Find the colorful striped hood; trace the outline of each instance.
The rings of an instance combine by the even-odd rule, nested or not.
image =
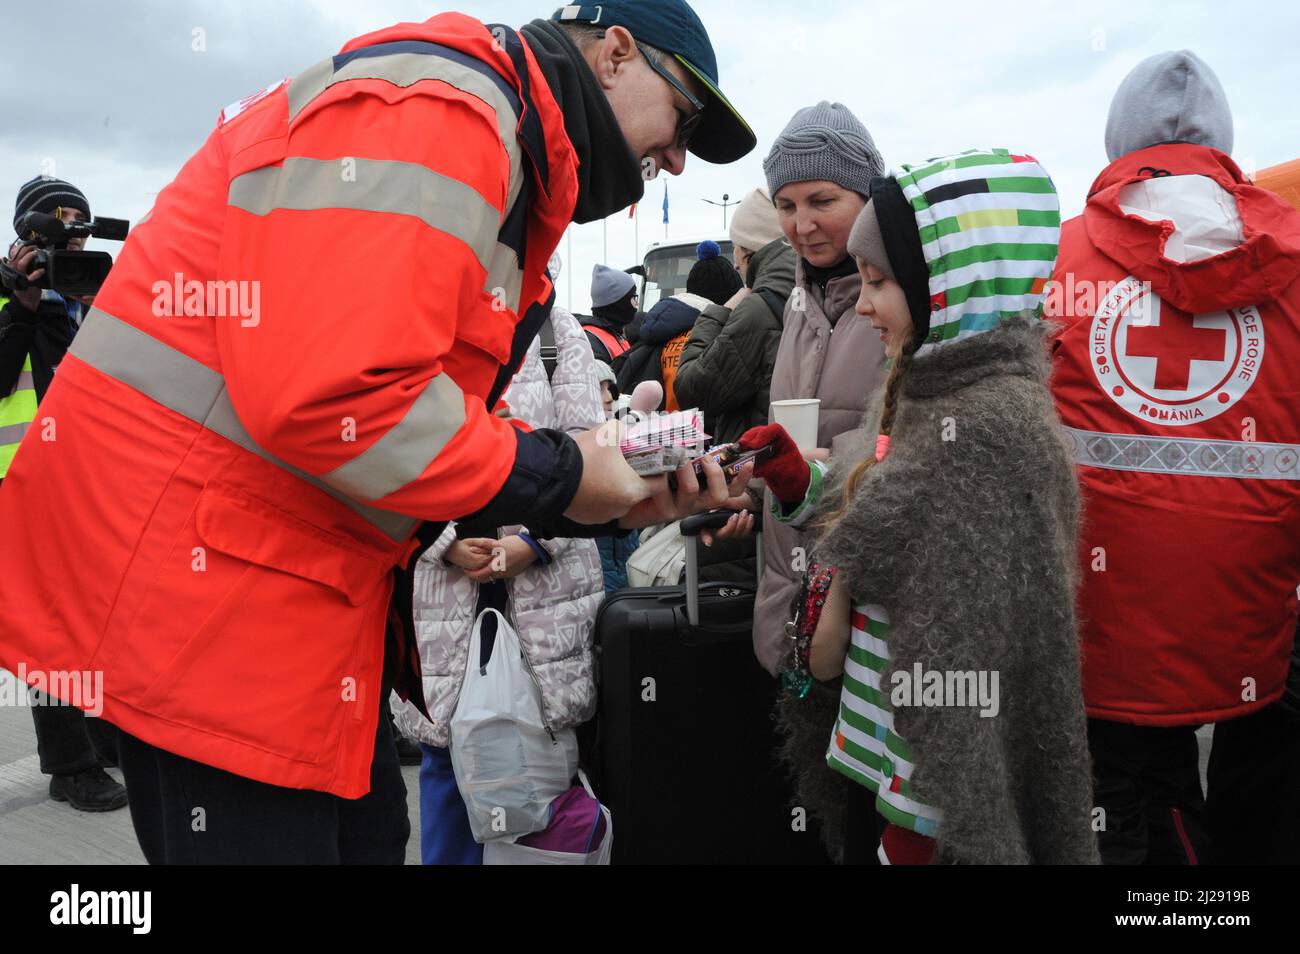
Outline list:
[[[929,275],[930,329],[917,351],[918,358],[953,342],[991,329],[1008,317],[1029,312],[1040,318],[1047,285],[1054,269],[1060,234],[1059,196],[1048,174],[1034,158],[1001,149],[973,150],[902,166],[894,175],[914,214]]]

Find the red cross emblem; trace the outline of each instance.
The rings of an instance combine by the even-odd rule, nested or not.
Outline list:
[[[1127,334],[1126,355],[1136,357],[1149,357],[1157,359],[1154,387],[1161,390],[1188,390],[1192,360],[1222,361],[1225,356],[1227,334],[1223,328],[1200,328],[1195,325],[1191,314],[1171,306],[1167,301],[1159,301],[1159,324],[1143,326],[1130,325]]]
[[[1226,411],[1250,389],[1264,360],[1265,332],[1257,306],[1192,314],[1161,300],[1147,283],[1129,275],[1107,292],[1093,315],[1088,342],[1091,368],[1102,391],[1129,414],[1158,426],[1183,426],[1205,421]]]

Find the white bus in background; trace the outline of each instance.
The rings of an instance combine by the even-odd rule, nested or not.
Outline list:
[[[709,237],[720,246],[722,255],[728,262],[734,263],[732,242],[726,237],[705,236],[691,241],[677,241],[654,244],[646,253],[641,265],[627,270],[633,274],[639,276],[639,310],[646,313],[660,300],[685,291],[689,272],[697,260],[696,248],[700,242]]]

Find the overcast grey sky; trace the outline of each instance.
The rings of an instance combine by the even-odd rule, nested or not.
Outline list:
[[[670,182],[670,241],[721,236],[721,212],[701,200],[742,195],[763,181],[761,159],[794,110],[824,98],[844,102],[865,123],[891,165],[977,146],[1004,146],[1036,155],[1054,177],[1067,215],[1079,212],[1091,180],[1106,163],[1102,138],[1110,96],[1124,75],[1146,55],[1189,47],[1216,69],[1234,111],[1237,161],[1249,171],[1300,157],[1300,9],[1292,2],[1243,3],[1110,0],[1066,3],[1031,0],[926,0],[917,3],[826,0],[696,0],[693,5],[710,31],[718,57],[723,88],[756,130],[760,146],[742,161],[720,168],[691,159],[683,176]],[[24,4],[5,0],[3,28],[6,68],[0,94],[0,208],[10,214],[20,183],[43,171],[70,180],[86,192],[96,214],[137,219],[208,135],[222,107],[332,54],[353,36],[402,20],[423,20],[447,9],[517,25],[554,12],[559,0],[472,0],[444,5],[413,0],[52,0]],[[651,241],[662,241],[662,179],[649,185],[639,212],[639,250],[626,212],[608,219],[608,264],[626,268]],[[566,303],[572,274],[573,308],[585,311],[591,266],[603,256],[602,225],[571,228],[572,255],[558,284],[561,304]]]

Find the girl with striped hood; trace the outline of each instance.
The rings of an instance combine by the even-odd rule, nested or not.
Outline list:
[[[886,384],[865,417],[871,436],[842,474],[805,460],[779,426],[756,428],[741,438],[746,447],[776,442],[779,452],[758,470],[778,501],[772,512],[782,522],[821,528],[795,612],[782,713],[789,734],[785,753],[798,770],[803,803],[834,818],[840,776],[867,787],[887,825],[877,853],[883,862],[1093,863],[1097,858],[1074,612],[1078,503],[1074,469],[1047,386],[1048,361],[1041,307],[1057,254],[1060,210],[1052,180],[1033,158],[994,148],[904,166],[895,176],[877,178],[848,243],[864,282],[856,310],[879,329],[892,363]],[[803,706],[828,680],[840,683],[834,707]]]

